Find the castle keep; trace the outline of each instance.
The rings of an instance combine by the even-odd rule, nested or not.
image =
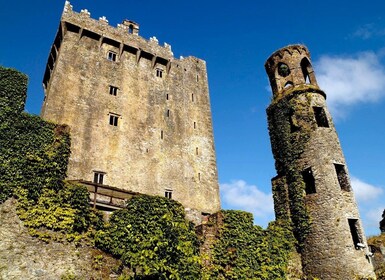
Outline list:
[[[300,245],[304,275],[326,279],[365,279],[375,277],[370,259],[365,237],[350,181],[346,164],[335,128],[325,102],[326,94],[318,87],[315,75],[310,62],[310,54],[304,46],[294,45],[279,50],[272,54],[265,65],[273,93],[273,100],[267,110],[270,136],[277,174],[272,180],[276,219],[289,221],[294,226],[294,233]]]
[[[115,28],[109,25],[106,18],[92,19],[88,11],[74,12],[70,3],[66,2],[58,31],[50,52],[43,81],[45,97],[41,115],[46,120],[69,125],[71,136],[71,153],[67,175],[69,180],[83,180],[99,186],[107,185],[117,189],[153,195],[165,196],[180,201],[187,210],[195,211],[198,215],[216,212],[220,209],[219,193],[206,68],[205,61],[194,57],[175,59],[169,44],[159,45],[158,40],[154,37],[147,40],[139,36],[139,25],[133,21],[125,20]]]

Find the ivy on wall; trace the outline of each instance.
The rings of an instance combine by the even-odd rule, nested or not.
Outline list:
[[[288,225],[271,222],[266,230],[258,226],[253,225],[253,217],[251,213],[241,211],[227,210],[220,213],[223,217],[222,225],[220,227],[209,258],[209,266],[205,268],[203,279],[286,279],[289,256],[294,249],[295,240]]]
[[[185,215],[183,206],[178,202],[162,197],[144,195],[136,196],[129,200],[127,208],[113,212],[105,229],[97,232],[95,238],[96,245],[103,250],[109,252],[123,261],[123,263],[132,269],[134,279],[200,279],[199,244],[195,233],[193,224],[185,220]]]
[[[293,215],[287,214],[287,209],[277,209],[278,204],[275,203],[277,219],[286,219],[290,217],[293,227],[293,231],[295,236],[298,241],[299,250],[301,250],[307,235],[310,230],[311,220],[305,205],[305,184],[302,177],[299,160],[310,138],[313,122],[310,103],[311,99],[310,94],[305,91],[303,93],[300,88],[292,92],[287,92],[285,96],[281,97],[278,101],[274,101],[267,110],[269,127],[272,149],[275,160],[276,169],[279,176],[285,176],[288,187],[289,210]],[[275,191],[283,191],[277,188]]]
[[[19,199],[18,212],[25,225],[30,228],[30,232],[49,240],[50,234],[40,232],[43,228],[68,234],[85,231],[89,226],[92,220],[98,216],[90,211],[88,201],[89,194],[85,187],[64,182],[70,150],[70,137],[67,127],[47,122],[37,116],[33,116],[23,112],[26,97],[27,83],[27,77],[16,70],[0,67],[0,203],[4,202],[7,198],[13,195]]]

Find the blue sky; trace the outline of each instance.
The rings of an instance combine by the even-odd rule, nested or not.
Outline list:
[[[264,70],[264,63],[271,53],[285,45],[300,43],[307,45],[312,55],[312,61],[320,87],[325,90],[345,155],[366,232],[370,235],[379,233],[378,224],[385,205],[385,84],[385,0],[376,0],[364,2],[355,0],[325,1],[264,1],[246,0],[237,2],[212,0],[178,1],[174,0],[120,1],[116,0],[102,1],[72,0],[74,10],[88,9],[94,19],[105,15],[113,26],[125,19],[130,19],[140,23],[140,35],[147,39],[155,35],[162,45],[165,41],[172,46],[175,57],[192,55],[204,59],[207,63],[221,196],[223,209],[243,209],[254,213],[256,223],[264,226],[274,218],[270,179],[275,176],[274,164],[268,135],[265,109],[269,104],[271,96],[267,77]],[[14,67],[30,77],[26,111],[39,115],[43,97],[42,78],[46,60],[57,29],[64,1],[10,1],[0,0],[0,64],[7,67]]]

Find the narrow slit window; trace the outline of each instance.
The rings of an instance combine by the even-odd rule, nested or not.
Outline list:
[[[200,154],[199,153],[199,150],[197,146],[196,148],[196,155]]]
[[[193,125],[194,129],[196,129],[196,122],[194,122]]]
[[[349,226],[353,242],[356,249],[360,249],[363,244],[362,244],[360,235],[358,229],[358,219],[348,219]]]
[[[93,183],[99,184],[103,184],[104,178],[104,174],[106,173],[100,172],[94,172],[94,178]]]
[[[311,167],[310,167],[302,171],[302,175],[305,185],[305,191],[307,195],[316,193],[315,182],[315,181]]]
[[[118,92],[118,88],[114,86],[109,86],[109,94],[115,96],[116,96]]]
[[[172,199],[172,190],[165,190],[165,197],[171,199]]]
[[[290,113],[289,121],[290,123],[290,132],[293,133],[299,130],[299,126],[298,126],[294,112],[294,110],[291,110]]]
[[[166,112],[167,117],[170,117],[170,110],[167,110],[167,114]]]
[[[191,97],[192,102],[194,102],[194,94],[192,94]]]
[[[107,55],[107,59],[111,61],[116,61],[117,57],[117,54],[115,52],[109,51]]]
[[[341,189],[345,191],[351,191],[351,189],[346,171],[344,165],[338,164],[334,164],[339,184]]]
[[[166,94],[166,100],[169,100],[169,94]]]
[[[328,120],[325,111],[323,107],[313,107],[313,109],[315,117],[317,124],[318,127],[329,127]]]
[[[113,126],[118,126],[118,122],[119,116],[114,114],[110,114],[109,117],[109,124]]]
[[[163,70],[158,68],[156,70],[156,76],[160,78],[164,77],[163,76]]]
[[[201,181],[201,173],[198,173],[198,181]]]
[[[163,130],[161,130],[161,139],[163,139],[164,135]]]

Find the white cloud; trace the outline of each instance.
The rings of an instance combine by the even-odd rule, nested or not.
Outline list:
[[[368,24],[366,24],[360,27],[354,32],[352,36],[360,38],[364,40],[370,39],[370,38],[383,36],[385,34],[385,30],[381,28],[377,28],[379,27],[372,23]]]
[[[363,224],[367,235],[376,235],[380,233],[379,226],[379,221],[382,219],[381,216],[385,206],[383,203],[384,197],[384,189],[380,187],[369,184],[351,175],[351,182],[360,211]]]
[[[322,56],[315,63],[316,73],[319,86],[326,92],[328,105],[335,117],[339,117],[344,116],[348,107],[361,102],[375,102],[385,96],[385,68],[381,65],[379,56],[373,52],[363,52],[350,57],[338,56],[330,56],[326,55]]]
[[[351,182],[355,195],[356,198],[358,202],[369,202],[378,198],[384,191],[381,187],[377,187],[364,182],[357,178],[353,176],[351,176]]]
[[[272,215],[274,212],[272,194],[270,193],[264,193],[263,191],[259,190],[257,186],[253,185],[248,185],[245,181],[241,180],[236,180],[229,183],[225,183],[220,185],[221,189],[221,195],[222,205],[227,209],[242,210],[247,211],[253,213],[255,218],[259,217],[273,219]]]

